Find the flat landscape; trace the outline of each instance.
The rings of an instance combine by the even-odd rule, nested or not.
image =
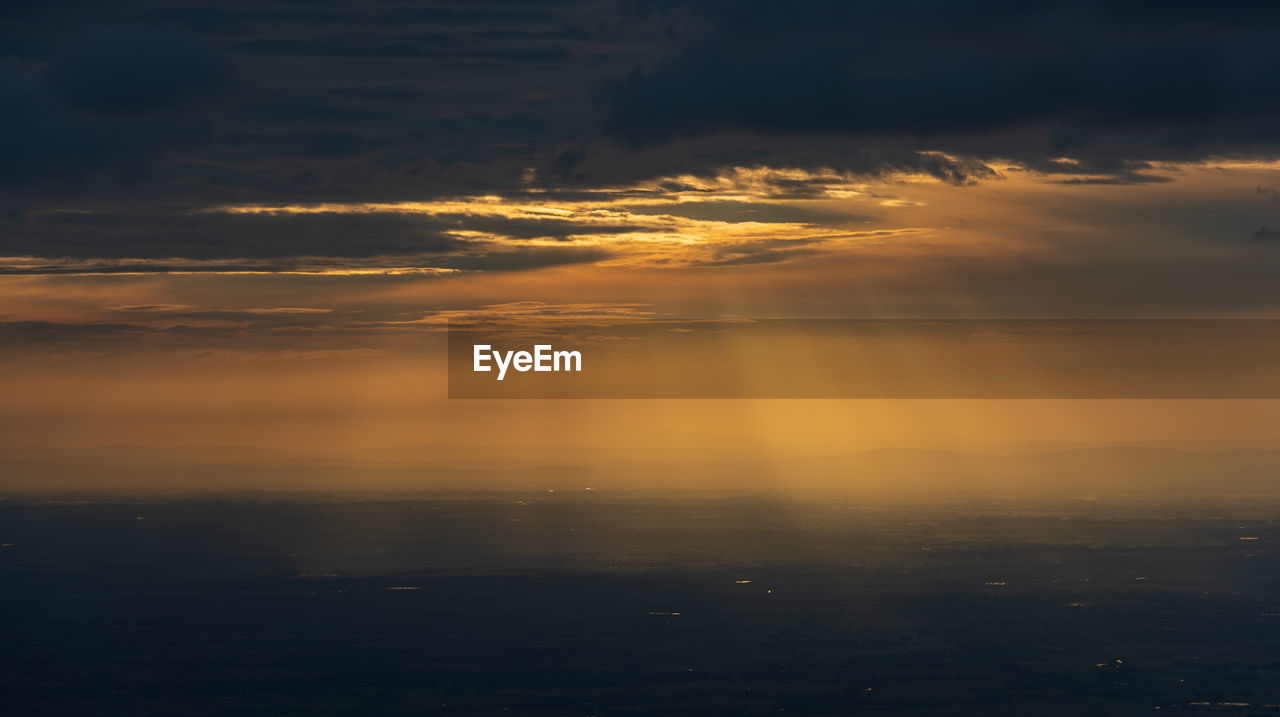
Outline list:
[[[800,500],[742,494],[654,494],[571,492],[385,495],[258,495],[151,499],[73,495],[13,497],[0,503],[0,710],[11,715],[396,715],[400,714],[665,715],[846,714],[967,715],[1280,714],[1280,502],[1252,500],[1006,500],[976,496],[937,501],[835,497]]]

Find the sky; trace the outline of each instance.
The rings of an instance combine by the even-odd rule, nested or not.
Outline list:
[[[297,451],[418,444],[647,446],[658,452],[725,452],[745,442],[783,452],[824,454],[880,446],[978,446],[1020,441],[1280,440],[1276,401],[467,401],[446,399],[442,329],[451,320],[619,322],[764,318],[1280,318],[1280,6],[1258,2],[705,2],[50,2],[0,9],[0,376],[0,445],[265,445]]]

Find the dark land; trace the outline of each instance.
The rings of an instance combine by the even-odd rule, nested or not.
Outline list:
[[[114,498],[73,494],[14,496],[0,504],[0,713],[7,715],[740,715],[881,713],[899,715],[1280,714],[1280,501],[1225,498],[1003,499],[978,495],[944,500],[832,497],[803,500],[742,494],[659,496],[595,491],[532,493]]]

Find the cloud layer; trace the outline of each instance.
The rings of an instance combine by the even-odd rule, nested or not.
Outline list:
[[[1269,267],[1277,242],[1272,159],[1280,142],[1280,11],[1266,3],[992,1],[815,2],[796,7],[750,2],[714,2],[414,3],[386,0],[311,8],[270,0],[252,5],[137,3],[10,7],[0,10],[0,33],[11,53],[0,67],[0,153],[0,272],[8,274],[269,273],[456,275],[590,264],[607,268],[734,270],[861,261],[890,245],[903,256],[1004,256],[1067,265],[1106,255],[1125,267],[1183,246],[1189,262],[1242,260]],[[1185,197],[1154,218],[1110,209],[1111,196],[1145,201],[1128,190],[1183,181],[1191,172],[1236,171],[1252,162],[1265,168],[1237,223],[1211,219],[1239,209],[1237,199]],[[1090,226],[1045,201],[1036,220],[1022,219],[1019,202],[1042,202],[1024,179],[1058,189],[1083,186],[1101,220]],[[1012,179],[1011,204],[977,213],[963,191]],[[954,200],[934,192],[939,185],[955,188]]]
[[[765,2],[714,2],[689,5],[683,24],[689,30],[682,49],[609,85],[607,130],[630,144],[655,144],[687,136],[739,130],[768,134],[825,133],[925,141],[950,149],[968,148],[977,152],[1066,149],[1139,159],[1180,151],[1273,148],[1280,137],[1280,53],[1273,38],[1280,25],[1280,11],[1266,3],[1101,2],[953,3],[938,0],[913,0],[895,3],[816,2],[800,8]]]

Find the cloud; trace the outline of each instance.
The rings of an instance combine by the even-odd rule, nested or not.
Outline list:
[[[314,8],[180,7],[128,2],[113,4],[108,27],[90,5],[7,14],[0,32],[15,59],[0,71],[0,101],[13,110],[0,119],[0,187],[51,198],[106,188],[133,200],[283,202],[327,200],[409,200],[461,194],[509,193],[527,186],[550,188],[607,186],[681,174],[712,176],[727,167],[827,168],[870,176],[919,171],[957,184],[992,177],[995,157],[1032,165],[1069,153],[1079,164],[1052,169],[1088,181],[1152,182],[1141,162],[1217,153],[1274,153],[1280,136],[1280,52],[1273,41],[1280,13],[1264,3],[984,1],[905,0],[899,3],[811,2],[800,9],[764,2],[574,2],[537,7],[407,8],[401,3],[372,0]]]
[[[568,264],[607,262],[615,264],[677,266],[748,261],[743,254],[758,254],[753,264],[798,255],[769,249],[757,252],[761,239],[789,242],[788,249],[843,241],[856,234],[875,233],[873,217],[833,206],[810,206],[819,200],[868,198],[865,185],[855,177],[830,169],[813,171],[737,166],[711,176],[683,175],[659,178],[650,183],[565,191],[524,190],[508,195],[463,196],[411,202],[327,202],[308,204],[240,204],[154,209],[139,207],[36,210],[0,216],[0,272],[16,274],[179,272],[396,272],[513,271]]]
[[[604,247],[526,247],[510,249],[495,247],[487,251],[483,250],[459,255],[444,259],[440,263],[443,268],[471,271],[520,271],[555,266],[593,263],[613,258],[617,254]]]
[[[796,132],[767,136],[742,130],[727,130],[714,134],[701,133],[675,134],[643,144],[630,144],[613,136],[588,133],[560,147],[544,174],[562,186],[614,185],[676,175],[709,178],[740,167],[766,167],[798,173],[832,171],[845,175],[857,175],[867,179],[892,177],[903,173],[924,175],[958,184],[997,177],[998,173],[985,159],[935,151],[905,144],[895,147],[882,142],[869,143],[857,137]]]
[[[115,27],[88,29],[67,40],[47,65],[10,60],[0,65],[0,139],[0,187],[26,192],[41,191],[77,192],[102,184],[135,182],[151,173],[167,154],[201,145],[210,137],[208,106],[197,106],[198,101],[214,99],[229,86],[231,74],[224,59],[194,36],[173,30]]]
[[[895,3],[817,2],[798,8],[766,2],[693,3],[682,9],[686,32],[680,48],[607,84],[601,99],[604,131],[629,146],[652,146],[691,137],[741,131],[764,135],[827,134],[894,140],[977,155],[1081,147],[1128,159],[1212,148],[1273,148],[1280,135],[1280,52],[1273,40],[1280,23],[1280,9],[1261,3],[1064,2],[1011,3],[1000,1],[957,4],[940,0],[911,0]]]
[[[172,109],[220,93],[229,87],[232,77],[230,66],[221,55],[195,35],[178,30],[123,26],[88,28],[64,43],[50,62],[48,70],[49,83],[58,96],[71,107],[83,111],[133,114]]]
[[[1262,226],[1251,233],[1249,241],[1255,243],[1267,243],[1280,242],[1280,229],[1273,229],[1266,226]]]
[[[30,346],[60,347],[66,350],[81,350],[86,347],[126,340],[138,340],[152,334],[153,330],[145,326],[123,323],[77,323],[37,321],[0,321],[0,352],[21,350]]]
[[[178,312],[192,309],[194,307],[184,304],[144,304],[140,305],[125,305],[102,307],[106,310],[120,312],[165,313]]]
[[[361,258],[385,255],[436,254],[459,249],[462,242],[446,233],[444,225],[424,218],[394,214],[340,214],[328,213],[257,216],[234,214],[203,214],[147,212],[89,211],[58,211],[26,216],[26,222],[8,225],[0,240],[0,255],[69,258],[234,260],[309,257]]]

